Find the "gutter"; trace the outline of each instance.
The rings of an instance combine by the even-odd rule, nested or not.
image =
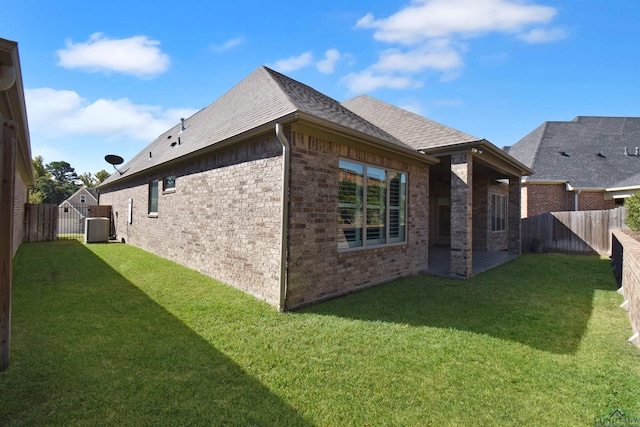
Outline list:
[[[287,265],[288,243],[289,204],[289,182],[291,150],[290,143],[284,134],[282,123],[275,123],[275,133],[283,148],[283,167],[282,206],[281,233],[280,262],[280,267],[279,280],[280,284],[279,295],[278,311],[282,312],[286,310],[287,280]]]
[[[580,193],[584,191],[587,192],[598,192],[606,190],[604,188],[586,187],[574,187],[568,182],[566,182],[566,191],[569,192],[575,192],[574,197],[574,211],[578,211],[579,210],[578,199]]]

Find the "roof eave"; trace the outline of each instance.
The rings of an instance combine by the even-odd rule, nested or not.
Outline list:
[[[393,153],[401,154],[431,165],[440,163],[440,159],[425,152],[418,151],[408,147],[403,147],[373,136],[366,134],[345,126],[299,111],[297,116],[301,119],[336,131],[348,135],[361,141]]]
[[[516,170],[519,170],[521,176],[533,175],[534,171],[487,140],[485,139],[480,139],[478,140],[460,142],[424,150],[426,153],[436,156],[442,156],[454,154],[464,150],[469,150],[473,148],[485,149]]]
[[[15,69],[15,82],[8,90],[4,91],[7,98],[7,103],[12,110],[18,124],[18,156],[16,165],[25,179],[25,183],[29,186],[35,185],[35,178],[33,170],[31,147],[26,107],[18,49],[16,42],[0,38],[0,50],[8,53],[11,59],[11,63],[7,64]],[[17,100],[17,106],[10,101]]]
[[[273,120],[224,140],[214,143],[203,148],[149,167],[136,171],[128,175],[126,170],[113,180],[104,182],[95,188],[99,192],[104,189],[108,188],[114,184],[123,182],[174,164],[180,162],[187,161],[192,158],[197,157],[203,154],[220,150],[241,141],[269,131],[272,128],[274,128],[276,123],[285,124],[295,121],[298,114],[294,112]]]

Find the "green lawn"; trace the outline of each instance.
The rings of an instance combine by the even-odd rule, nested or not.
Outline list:
[[[22,244],[14,263],[11,367],[0,374],[0,425],[263,426],[421,426],[425,425],[594,426],[594,419],[617,409],[640,417],[640,358],[638,350],[625,342],[632,332],[607,260],[588,256],[527,255],[465,281],[425,277],[408,278],[286,314],[218,282],[125,244],[85,244],[75,241]]]

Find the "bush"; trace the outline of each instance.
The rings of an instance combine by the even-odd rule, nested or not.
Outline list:
[[[640,193],[637,193],[630,197],[625,200],[626,212],[626,216],[625,223],[634,231],[640,231]]]

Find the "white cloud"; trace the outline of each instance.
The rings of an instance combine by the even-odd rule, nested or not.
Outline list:
[[[455,49],[448,40],[438,39],[426,43],[415,49],[407,51],[402,51],[398,49],[391,49],[383,51],[380,56],[379,61],[373,67],[377,69],[388,71],[395,71],[415,73],[420,72],[426,69],[433,69],[443,71],[447,71],[462,68],[463,64],[462,58],[460,52]]]
[[[84,69],[92,71],[115,72],[134,75],[140,77],[147,77],[162,73],[168,69],[170,63],[169,56],[161,51],[159,47],[159,41],[149,39],[145,36],[138,36],[122,39],[111,39],[100,33],[93,33],[87,42],[74,44],[71,40],[66,40],[66,48],[57,51],[59,58],[58,65],[68,69]]]
[[[383,72],[387,78],[400,75],[414,75],[430,70],[441,73],[441,80],[449,81],[458,77],[464,67],[464,56],[472,39],[491,33],[501,33],[517,37],[529,43],[551,42],[566,37],[565,32],[558,28],[549,28],[545,27],[557,16],[557,10],[553,7],[538,5],[522,0],[413,0],[410,4],[387,17],[378,19],[370,13],[358,20],[355,27],[359,29],[373,29],[375,39],[395,46],[381,52],[377,63],[369,66],[367,70],[375,70]]]
[[[78,135],[107,137],[111,139],[125,138],[149,142],[178,122],[181,117],[188,117],[198,111],[194,109],[164,109],[159,106],[136,104],[125,98],[115,100],[103,99],[92,101],[83,98],[74,91],[42,88],[38,89],[26,89],[25,94],[31,132],[55,137]]]
[[[507,0],[416,0],[412,4],[384,19],[375,19],[372,14],[367,14],[357,22],[356,28],[368,28],[375,29],[374,38],[381,41],[404,44],[417,44],[427,39],[457,36],[465,36],[469,37],[491,32],[507,32],[511,33],[520,32],[528,26],[548,23],[558,13],[554,7],[542,6]]]
[[[334,72],[336,63],[343,57],[338,50],[334,49],[330,49],[325,52],[325,59],[319,61],[316,65],[317,69],[322,73],[329,74]]]
[[[232,49],[244,43],[245,39],[241,37],[236,37],[238,38],[234,38],[230,39],[219,45],[212,46],[211,50],[212,49],[215,52],[221,53]]]
[[[307,51],[299,55],[276,61],[271,67],[277,71],[285,73],[288,72],[295,71],[308,66],[312,63],[313,59],[313,55],[311,51]]]
[[[529,31],[525,33],[520,34],[519,37],[522,40],[528,43],[534,44],[541,43],[546,43],[555,41],[563,39],[567,37],[567,33],[564,29],[556,27],[557,28],[536,28]]]
[[[345,85],[351,93],[367,93],[381,88],[402,89],[421,87],[422,83],[405,76],[396,76],[386,73],[376,73],[371,70],[365,70],[358,73],[351,73],[345,76],[341,79],[341,83]]]

